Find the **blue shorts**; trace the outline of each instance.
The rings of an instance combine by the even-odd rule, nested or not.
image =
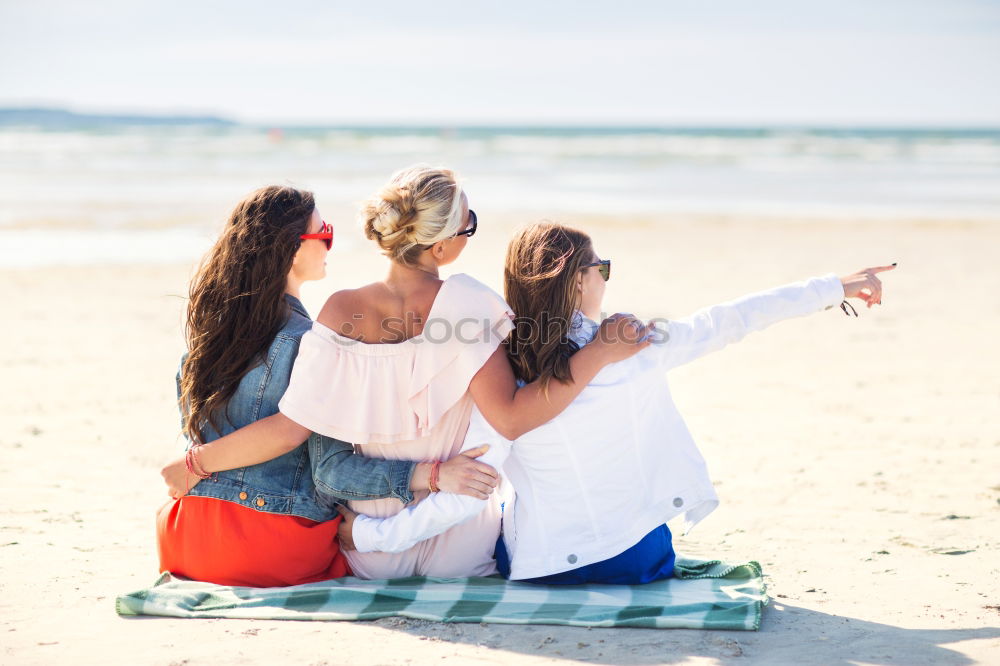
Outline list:
[[[672,537],[668,527],[664,524],[649,532],[641,541],[618,555],[605,560],[555,574],[523,580],[523,582],[572,585],[590,583],[613,584],[642,584],[671,577],[674,568],[675,554],[672,545]],[[499,572],[507,579],[510,575],[510,560],[501,534],[496,545],[495,556]]]

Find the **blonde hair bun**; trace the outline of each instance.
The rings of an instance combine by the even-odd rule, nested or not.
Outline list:
[[[425,165],[415,165],[397,172],[378,193],[362,204],[360,216],[367,238],[377,242],[384,255],[397,262],[412,265],[424,247],[459,232],[463,221],[460,214],[462,189],[453,170]]]

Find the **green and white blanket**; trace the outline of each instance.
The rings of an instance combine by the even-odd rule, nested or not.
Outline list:
[[[635,586],[600,585],[550,586],[508,581],[500,577],[444,578],[414,577],[392,580],[363,580],[351,577],[289,587],[269,588],[231,587],[179,579],[165,573],[152,587],[116,598],[116,606],[119,616],[150,615],[192,618],[230,618],[300,620],[370,620],[392,616],[447,622],[568,625],[573,626],[757,630],[768,599],[759,564],[753,561],[738,565],[678,558],[674,578]]]

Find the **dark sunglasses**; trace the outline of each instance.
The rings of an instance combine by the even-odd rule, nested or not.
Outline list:
[[[328,251],[332,248],[333,236],[333,229],[332,225],[328,224],[323,220],[320,232],[316,233],[304,234],[300,236],[300,240],[317,239],[324,241]]]
[[[469,221],[470,226],[466,229],[455,234],[454,237],[465,235],[470,237],[474,235],[477,229],[478,224],[477,220],[477,216],[474,210],[469,209]]]
[[[469,227],[462,231],[458,232],[449,238],[453,238],[464,235],[470,237],[475,234],[478,225],[476,213],[471,209],[469,209]],[[424,248],[424,250],[432,249],[433,243]]]
[[[610,279],[611,265],[611,259],[607,259],[584,265],[582,268],[587,268],[597,266],[600,274],[605,282]]]

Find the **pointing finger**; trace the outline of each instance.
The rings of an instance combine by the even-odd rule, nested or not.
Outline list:
[[[881,301],[882,291],[882,284],[880,280],[873,276],[869,278],[869,283],[873,286],[871,287],[872,295],[872,300],[877,301]]]

